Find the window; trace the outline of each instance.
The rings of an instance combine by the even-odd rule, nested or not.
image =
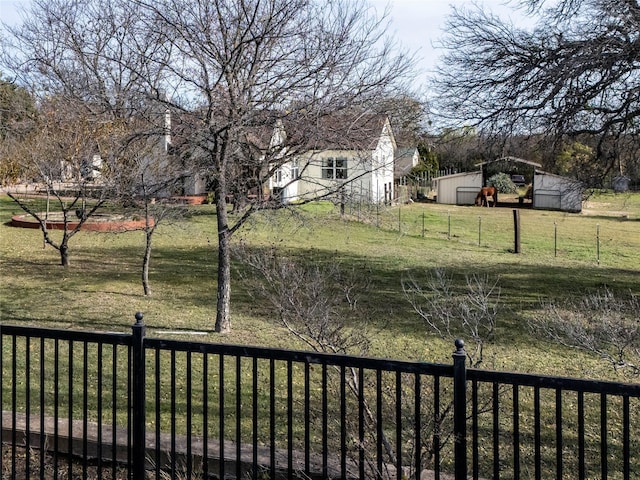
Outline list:
[[[291,179],[296,181],[299,177],[299,162],[297,159],[292,162],[291,173]]]
[[[322,178],[327,179],[347,179],[347,158],[327,158],[323,160],[322,171]]]

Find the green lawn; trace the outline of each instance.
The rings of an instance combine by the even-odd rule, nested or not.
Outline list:
[[[257,214],[234,238],[251,249],[274,248],[310,262],[335,261],[368,277],[372,283],[360,302],[366,320],[354,320],[352,327],[366,329],[373,339],[371,355],[449,363],[453,346],[429,332],[403,296],[400,279],[410,274],[420,278],[430,268],[444,267],[463,283],[465,274],[477,272],[500,278],[501,300],[496,339],[487,347],[487,368],[580,376],[615,378],[613,372],[596,359],[530,337],[525,318],[539,307],[540,298],[578,296],[606,286],[617,292],[640,294],[640,194],[600,194],[590,197],[582,214],[527,210],[520,210],[521,254],[514,254],[513,211],[507,208],[487,208],[416,204],[366,212],[363,207],[348,208],[344,217],[329,204]],[[0,294],[0,320],[5,323],[93,330],[128,331],[137,310],[144,313],[149,336],[175,336],[175,331],[201,331],[205,335],[182,335],[178,337],[207,341],[302,348],[276,324],[268,306],[253,299],[239,275],[244,266],[234,263],[232,295],[233,333],[221,336],[213,332],[216,291],[216,235],[215,208],[207,205],[194,207],[194,215],[179,222],[160,226],[154,240],[150,277],[153,296],[144,297],[140,280],[144,235],[140,231],[122,234],[81,232],[70,241],[71,268],[61,268],[56,250],[43,246],[41,231],[9,227],[11,215],[22,213],[8,198],[0,195],[0,271],[3,279]]]

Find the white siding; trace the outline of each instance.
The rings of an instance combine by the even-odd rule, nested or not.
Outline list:
[[[394,197],[394,154],[396,146],[389,122],[386,120],[375,146],[368,150],[326,150],[309,152],[298,157],[299,175],[295,182],[290,173],[290,165],[285,165],[279,169],[275,177],[270,179],[269,186],[271,190],[276,189],[280,194],[283,202],[288,203],[300,199],[309,199],[328,196],[336,197],[344,193],[350,200],[377,203],[386,201],[391,202]],[[325,173],[329,159],[339,160],[346,163],[346,176],[338,178],[326,178]],[[280,142],[287,137],[278,127],[272,138],[272,144]],[[337,173],[337,167],[333,172]]]
[[[548,173],[536,171],[534,179],[533,202],[533,208],[544,209],[549,209],[573,212],[580,212],[582,209],[582,188],[580,183],[575,180]]]
[[[372,173],[372,195],[370,199],[371,203],[378,203],[387,201],[391,201],[394,197],[394,155],[395,147],[388,122],[386,122],[382,134],[374,151],[373,150],[371,167]]]
[[[440,177],[435,179],[437,185],[436,189],[437,193],[437,202],[444,204],[473,204],[476,196],[482,185],[482,174],[479,170],[478,172],[469,172],[456,174]]]
[[[293,160],[295,161],[288,162],[280,166],[269,179],[269,190],[272,192],[277,192],[283,203],[292,203],[299,200],[299,183],[298,179],[299,173],[299,167],[298,160]]]
[[[305,198],[312,198],[322,196],[336,191],[340,185],[345,185],[345,191],[348,195],[352,195],[361,198],[371,199],[373,194],[372,190],[371,153],[336,150],[323,150],[325,151],[310,153],[300,158],[300,177],[298,181],[298,197]],[[327,159],[346,159],[347,178],[341,179],[331,179],[323,178],[323,165]]]

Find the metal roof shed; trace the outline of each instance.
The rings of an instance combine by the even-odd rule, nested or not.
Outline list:
[[[433,179],[436,184],[435,189],[437,193],[437,203],[463,205],[473,205],[477,194],[482,185],[482,171],[466,172],[448,175]]]
[[[535,174],[533,186],[533,208],[556,210],[578,213],[582,211],[582,193],[583,189],[582,185],[579,181],[565,177],[536,170]]]
[[[558,175],[548,173],[540,170],[541,164],[517,157],[507,156],[490,161],[477,164],[482,170],[483,174],[483,182],[487,181],[487,167],[493,163],[502,162],[506,164],[520,164],[529,169],[533,168],[532,189],[532,207],[536,209],[542,209],[557,210],[577,213],[582,210],[582,184],[576,180]]]

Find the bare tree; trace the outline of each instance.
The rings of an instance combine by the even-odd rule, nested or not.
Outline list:
[[[145,220],[144,230],[145,236],[145,246],[142,263],[142,285],[145,296],[151,296],[151,287],[149,277],[153,238],[158,226],[163,222],[184,218],[187,214],[186,207],[173,200],[171,196],[179,192],[184,180],[188,175],[181,164],[165,152],[164,148],[158,145],[157,138],[138,136],[131,139],[126,150],[127,161],[121,164],[114,175],[112,201],[128,212],[141,213]]]
[[[478,368],[485,362],[485,346],[494,336],[500,299],[499,278],[492,278],[488,275],[478,274],[465,275],[465,285],[460,285],[452,275],[442,268],[437,268],[427,272],[424,279],[418,279],[412,276],[402,279],[402,288],[407,299],[431,332],[446,340],[448,344],[453,344],[455,339],[460,338],[465,339],[465,350],[471,367]],[[432,437],[425,437],[422,442],[428,448],[428,457],[433,460],[437,450],[447,447],[451,439],[453,416],[453,399],[440,407],[438,414],[433,416]],[[490,412],[495,401],[492,393],[486,395],[482,393],[478,396],[478,414]],[[501,386],[498,395],[502,395],[507,389]]]
[[[317,262],[313,264],[281,253],[274,249],[252,253],[240,247],[234,250],[238,257],[250,270],[245,279],[251,292],[257,299],[264,300],[273,308],[280,324],[307,347],[317,352],[364,355],[368,349],[370,341],[358,305],[359,298],[368,290],[368,281],[352,269],[345,269],[339,262],[321,263]],[[339,367],[335,367],[336,378],[328,385],[336,396],[340,395],[341,383],[345,381],[349,394],[363,403],[367,430],[372,435],[364,440],[359,438],[357,421],[348,427],[354,445],[376,441],[375,437],[377,418],[365,397],[360,397],[360,383],[368,381],[360,376],[358,368],[349,368],[347,374],[341,376]],[[377,450],[373,446],[369,450],[362,445],[351,452],[356,460],[362,449],[366,452],[365,460],[371,476],[390,478],[389,470],[378,471],[375,459],[367,453]],[[397,453],[384,433],[381,440],[389,464],[395,464]]]
[[[164,115],[164,109],[159,110],[144,88],[159,75],[149,58],[159,49],[157,33],[141,30],[137,11],[127,2],[107,0],[78,2],[63,0],[33,0],[23,14],[23,22],[15,27],[3,25],[0,46],[0,63],[5,71],[39,100],[55,97],[84,105],[85,109],[98,117],[124,120],[134,117],[139,120]],[[164,127],[161,121],[156,123],[160,130]]]
[[[89,121],[83,105],[73,104],[57,99],[50,99],[41,109],[27,140],[22,142],[20,149],[14,151],[21,171],[41,186],[46,197],[46,208],[42,211],[34,208],[30,198],[23,196],[19,190],[9,191],[8,195],[26,212],[36,219],[43,234],[44,242],[59,252],[62,266],[69,266],[69,241],[106,200],[106,190],[103,183],[106,177],[98,179],[102,172],[93,162],[95,158],[100,158],[100,144],[105,135],[111,135],[113,125],[96,125]],[[49,229],[49,220],[55,220],[63,226],[59,237]],[[50,218],[53,208],[62,218]],[[51,201],[55,206],[51,208]]]
[[[4,27],[0,60],[7,71],[37,99],[39,107],[38,118],[32,121],[29,137],[21,141],[20,148],[13,151],[29,181],[37,184],[47,193],[47,199],[54,198],[62,216],[64,227],[61,239],[56,241],[47,227],[48,207],[44,213],[34,210],[16,194],[11,197],[39,221],[46,242],[60,251],[62,265],[68,265],[68,241],[107,200],[117,202],[141,193],[141,171],[148,171],[162,152],[166,111],[156,90],[151,95],[145,89],[157,73],[151,70],[148,59],[159,46],[153,32],[140,32],[137,13],[125,2],[96,1],[78,2],[34,0],[19,27]],[[149,175],[143,184],[154,196],[161,189],[168,191],[169,182],[176,182],[174,166],[164,162],[162,172],[156,169],[152,180]],[[148,232],[153,231],[155,223],[151,221]],[[150,254],[150,237],[146,251]],[[138,191],[131,190],[133,181]]]
[[[327,263],[300,258],[272,249],[253,253],[240,246],[235,250],[243,268],[250,267],[244,274],[247,290],[271,308],[280,325],[314,351],[347,354],[364,354],[368,346],[370,333],[362,326],[372,313],[362,313],[358,301],[370,288],[367,277],[334,261]],[[401,382],[403,412],[407,415],[396,428],[410,429],[414,427],[413,408],[417,396],[421,396],[421,404],[430,411],[424,414],[425,423],[421,431],[421,450],[417,451],[413,442],[408,441],[402,445],[394,444],[393,439],[382,435],[385,463],[380,471],[375,454],[378,440],[376,436],[378,418],[363,391],[380,391],[385,398],[382,415],[386,425],[393,425],[397,418],[395,407],[398,400],[396,376],[382,379],[383,385],[376,384],[372,377],[352,367],[345,376],[337,368],[327,387],[339,395],[341,382],[346,382],[348,394],[364,405],[365,436],[361,439],[357,421],[348,424],[347,429],[356,448],[348,452],[357,464],[363,451],[368,477],[397,478],[395,467],[400,456],[405,462],[404,476],[421,476],[415,471],[416,457],[420,458],[420,469],[433,468],[437,453],[452,447],[453,400],[440,404],[437,413],[433,409],[434,385],[426,381],[417,389],[414,377],[409,376]],[[442,270],[433,272],[428,289],[420,288],[417,282],[412,280],[403,283],[406,292],[415,307],[438,334],[450,341],[457,336],[471,338],[476,344],[476,352],[468,352],[475,367],[483,361],[483,344],[492,337],[499,298],[498,283],[485,276],[468,276],[466,289],[456,289],[452,278]],[[479,412],[490,411],[493,396],[480,399]],[[451,398],[452,390],[447,386],[441,386],[437,393],[442,399]],[[427,299],[429,307],[419,302],[418,298]]]
[[[597,160],[601,165],[601,175],[612,169],[620,154],[620,145],[638,133],[637,121],[640,110],[636,93],[639,86],[636,37],[640,28],[640,8],[636,0],[561,0],[557,2],[542,0],[521,0],[518,4],[538,19],[534,29],[527,31],[478,7],[474,9],[454,9],[447,25],[447,33],[442,43],[447,50],[434,82],[437,93],[437,111],[442,115],[441,120],[474,124],[486,132],[503,135],[545,133],[556,137],[586,135],[594,139]]]
[[[358,320],[358,301],[367,289],[368,282],[352,270],[347,270],[338,262],[322,263],[316,262],[312,265],[290,256],[284,255],[273,249],[266,251],[251,252],[241,245],[233,250],[243,265],[250,267],[250,273],[245,275],[244,279],[253,295],[268,302],[275,311],[281,325],[313,351],[346,354],[365,355],[370,341],[365,331],[360,328],[348,327]]]
[[[229,217],[228,198],[256,185],[259,190],[278,167],[294,155],[314,148],[327,133],[323,119],[340,111],[374,112],[379,99],[402,95],[412,70],[411,58],[396,49],[393,41],[386,38],[386,18],[377,18],[364,1],[336,0],[163,0],[156,2],[119,0],[78,2],[67,0],[48,1],[34,0],[31,16],[21,29],[11,29],[12,53],[4,63],[21,72],[33,88],[41,85],[70,97],[88,100],[97,108],[121,118],[144,117],[151,123],[160,103],[175,115],[176,138],[174,150],[182,160],[197,163],[215,193],[218,234],[218,270],[216,332],[230,331],[230,252],[232,236],[256,210],[279,206],[258,196],[237,216]],[[295,126],[305,135],[291,135],[271,143],[271,135],[278,121]]]
[[[543,339],[553,341],[570,348],[576,348],[595,355],[611,365],[614,369],[626,372],[636,376],[640,373],[640,328],[637,317],[640,306],[640,300],[637,296],[617,294],[606,288],[575,300],[556,301],[548,299],[543,301],[540,313],[529,321],[531,331]]]
[[[467,343],[466,351],[472,367],[478,367],[484,360],[484,345],[493,338],[500,299],[499,278],[493,280],[487,275],[474,274],[466,276],[466,288],[458,288],[451,275],[443,269],[435,269],[428,273],[424,281],[409,277],[402,280],[404,294],[418,315],[424,320],[431,331],[452,343],[457,338],[464,338]]]
[[[231,329],[230,304],[230,249],[232,236],[256,210],[277,206],[258,197],[235,218],[228,216],[228,196],[241,192],[248,176],[259,189],[277,169],[295,155],[313,148],[327,132],[322,121],[327,115],[346,110],[375,111],[372,107],[383,93],[393,94],[410,71],[411,61],[403,54],[395,53],[392,42],[385,40],[386,20],[374,17],[365,2],[337,0],[322,2],[311,0],[166,0],[154,3],[138,0],[136,4],[146,24],[145,29],[165,33],[162,42],[171,54],[157,59],[158,67],[164,73],[162,87],[168,93],[170,106],[189,118],[190,134],[186,143],[190,157],[198,159],[212,186],[215,195],[218,229],[218,271],[216,331],[226,332]],[[295,127],[305,135],[290,135],[274,143],[269,140],[278,121]]]
[[[482,135],[478,133],[476,129],[471,127],[464,127],[457,129],[446,129],[440,133],[434,141],[435,147],[439,157],[439,167],[450,173],[475,170],[480,162],[494,159],[500,151],[494,149],[491,141]]]
[[[144,172],[140,174],[140,193],[137,197],[142,203],[142,207],[144,212],[145,224],[144,230],[145,234],[145,248],[142,265],[142,273],[141,277],[144,294],[147,296],[151,296],[151,289],[149,277],[149,270],[151,261],[152,245],[153,236],[160,223],[171,219],[182,218],[187,214],[183,206],[173,203],[165,197],[155,198],[154,192],[158,192],[156,183],[149,183],[148,177]]]

